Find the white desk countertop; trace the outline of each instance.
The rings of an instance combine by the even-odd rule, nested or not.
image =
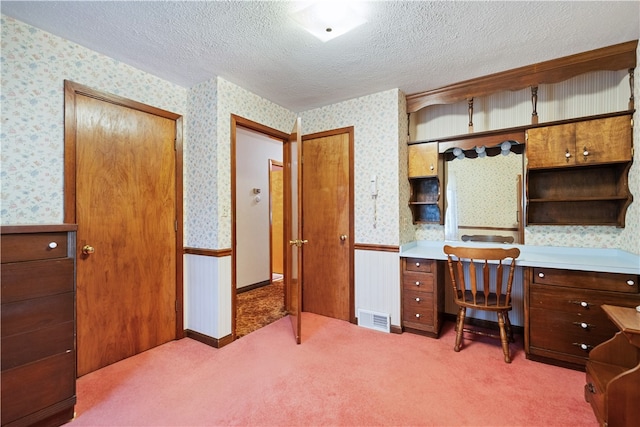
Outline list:
[[[400,257],[406,257],[445,260],[446,256],[443,251],[443,245],[474,247],[517,247],[521,252],[516,261],[518,266],[535,267],[602,272],[630,274],[640,275],[640,256],[618,249],[611,249],[537,246],[513,244],[502,244],[479,242],[445,241],[414,241],[401,246],[400,251]]]

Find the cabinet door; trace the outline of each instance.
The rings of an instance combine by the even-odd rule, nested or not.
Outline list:
[[[415,177],[432,176],[436,176],[438,173],[438,143],[424,143],[422,144],[416,144],[408,146],[408,174],[409,178]]]
[[[615,117],[592,120],[576,123],[576,136],[575,140],[576,156],[576,165],[624,161],[630,161],[632,157],[631,150],[632,146],[631,131],[631,122],[629,116],[622,116],[620,117]]]
[[[540,168],[570,166],[574,166],[575,148],[575,123],[568,124],[528,129],[527,134],[527,153],[528,165],[529,169]]]

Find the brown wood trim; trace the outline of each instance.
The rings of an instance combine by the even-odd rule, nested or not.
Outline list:
[[[65,232],[70,231],[77,231],[77,224],[26,224],[24,225],[4,225],[0,226],[0,234],[4,235],[7,234],[38,233],[53,232],[57,232],[61,231]]]
[[[459,225],[458,228],[461,229],[467,229],[482,230],[503,231],[519,231],[519,229],[514,227],[490,227],[484,226],[480,227],[480,226],[476,227],[474,226],[463,226]]]
[[[184,336],[215,348],[220,348],[225,346],[229,344],[233,341],[232,335],[228,335],[224,337],[219,339],[215,338],[209,336],[192,330],[188,329],[184,331]]]
[[[401,326],[391,325],[390,329],[391,333],[400,334],[404,333]]]
[[[199,248],[185,247],[183,251],[184,254],[200,255],[204,256],[217,257],[224,257],[232,255],[232,248],[218,249],[205,249]]]
[[[437,89],[409,95],[407,97],[407,112],[412,113],[430,105],[443,104],[448,104],[507,90],[513,91],[542,84],[557,83],[588,72],[604,70],[617,71],[617,70],[635,68],[636,64],[636,51],[638,40],[627,42],[534,64],[460,82]]]
[[[371,244],[355,243],[354,246],[354,250],[365,250],[372,251],[393,252],[400,252],[400,246],[384,245]]]
[[[353,136],[354,130],[354,126],[349,126],[351,127],[346,127],[324,131],[314,133],[310,134],[306,134],[302,136],[302,140],[316,139],[320,138],[348,133],[350,134],[350,137]]]
[[[176,291],[176,327],[175,334],[176,338],[184,337],[184,324],[183,283],[184,271],[182,254],[183,249],[183,119],[181,115],[125,98],[120,96],[98,91],[89,87],[64,79],[64,223],[76,223],[76,152],[76,96],[81,95],[140,111],[175,121],[175,172],[176,204],[175,208],[176,234]]]

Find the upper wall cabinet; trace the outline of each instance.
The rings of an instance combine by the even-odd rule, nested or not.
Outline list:
[[[408,174],[409,178],[413,178],[438,175],[438,143],[426,143],[424,144],[416,144],[408,146]]]
[[[528,172],[527,177],[527,225],[607,225],[624,227],[626,211],[632,200],[628,185],[628,175],[632,158],[632,139],[631,116],[627,114],[618,116],[587,120],[529,129],[527,143]]]
[[[528,129],[527,146],[528,169],[590,165],[614,162],[631,161],[632,154],[631,120],[629,116],[597,119],[545,127]]]

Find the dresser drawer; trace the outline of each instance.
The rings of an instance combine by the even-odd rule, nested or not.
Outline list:
[[[435,260],[428,260],[417,258],[406,258],[405,265],[405,270],[408,271],[420,272],[429,273],[435,270]]]
[[[1,296],[3,304],[33,298],[74,291],[74,260],[70,258],[3,264],[1,274]]]
[[[541,309],[531,309],[531,317],[536,319],[530,326],[530,342],[531,346],[537,347],[586,358],[590,350],[597,345],[613,337],[617,331],[615,325],[606,318],[602,319],[598,316],[586,317],[571,313],[550,311]]]
[[[64,232],[52,232],[50,233],[16,234],[6,234],[2,236],[1,247],[2,259],[2,263],[15,262],[33,260],[59,258],[64,258],[68,256],[67,239],[68,234]]]
[[[25,333],[33,331],[60,323],[74,321],[74,310],[75,302],[74,293],[68,291],[68,293],[16,302],[6,304],[2,304],[2,311],[1,315],[2,323],[1,335],[3,339],[12,335]]]
[[[37,409],[49,407],[67,399],[74,398],[75,392],[75,351],[66,353],[45,359],[2,372],[1,387],[2,398],[1,403],[3,425],[21,418]]]
[[[567,270],[540,268],[533,268],[533,283],[551,285],[556,285],[576,288],[631,293],[639,293],[639,288],[638,282],[639,276],[631,274],[624,274]]]
[[[640,295],[630,295],[622,293],[589,290],[551,286],[535,285],[530,285],[530,307],[563,312],[571,313],[594,320],[598,319],[610,323],[605,313],[601,310],[601,305],[608,304],[629,307],[634,307],[640,304]],[[536,319],[532,317],[531,321],[535,323]]]
[[[403,288],[407,290],[427,292],[432,292],[434,288],[434,276],[430,274],[411,272],[404,272],[403,277]]]
[[[415,297],[407,296],[403,296],[403,321],[422,325],[423,326],[434,326],[434,313],[433,298],[428,293],[429,297],[420,296],[421,302],[415,302]]]
[[[62,353],[65,353],[70,350],[74,350],[74,324],[71,320],[70,322],[61,323],[29,332],[20,334],[12,335],[2,339],[1,344],[1,367],[3,371],[13,368],[20,365],[31,363],[43,358]]]

